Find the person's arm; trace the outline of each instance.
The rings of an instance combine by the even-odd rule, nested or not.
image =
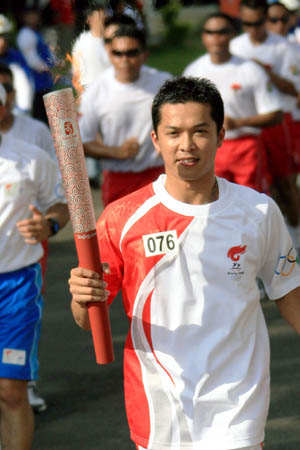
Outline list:
[[[58,227],[57,231],[63,228],[67,223],[69,219],[69,214],[67,204],[61,203],[56,203],[48,209],[44,216],[34,205],[30,205],[29,208],[32,212],[32,217],[22,220],[17,223],[17,227],[19,231],[23,237],[26,243],[31,245],[35,245],[49,238],[54,234],[52,230],[53,227],[50,219],[54,220]]]
[[[107,146],[102,143],[99,139],[93,141],[87,142],[83,144],[84,151],[86,155],[93,157],[97,159],[102,158],[108,158],[125,159],[133,157],[138,153],[139,149],[139,144],[137,138],[133,137],[132,138],[126,139],[121,146]]]
[[[90,324],[87,307],[89,302],[97,302],[106,301],[109,295],[109,291],[106,291],[107,283],[101,279],[98,273],[90,270],[78,267],[71,270],[69,281],[70,292],[72,293],[71,309],[75,322],[82,328],[86,330],[90,330]],[[106,265],[103,270],[108,270]]]
[[[277,300],[276,299],[276,304],[283,318],[296,330],[299,335],[300,333],[300,286],[291,291],[283,297]]]
[[[21,30],[17,38],[17,42],[18,46],[24,57],[27,63],[30,68],[40,72],[48,71],[49,69],[46,63],[40,57],[37,51],[37,40],[36,36],[34,32],[28,28]]]
[[[297,98],[298,94],[297,90],[295,87],[293,82],[288,79],[277,74],[273,72],[270,66],[265,64],[260,61],[256,59],[253,59],[254,63],[255,62],[263,68],[269,77],[269,78],[279,91],[285,94],[290,95]]]
[[[282,111],[276,111],[268,113],[262,114],[258,114],[250,117],[242,118],[233,118],[225,115],[224,122],[224,126],[226,130],[233,130],[238,128],[247,126],[252,127],[257,127],[262,128],[274,125],[281,123],[283,115],[282,116]]]

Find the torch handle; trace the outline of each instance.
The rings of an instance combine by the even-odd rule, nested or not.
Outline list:
[[[114,355],[110,323],[107,302],[106,302],[88,304],[88,311],[91,327],[97,363],[100,364],[106,364],[112,362],[114,359]],[[100,276],[103,273],[101,264],[96,230],[84,233],[74,233],[75,243],[79,260],[79,266],[97,272]]]

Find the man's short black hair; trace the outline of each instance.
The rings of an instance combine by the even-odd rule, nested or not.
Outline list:
[[[4,63],[0,63],[0,75],[8,75],[11,79],[12,82],[13,80],[13,73],[9,66],[8,65]]]
[[[127,37],[135,39],[139,42],[140,46],[143,50],[146,48],[146,35],[144,31],[144,30],[138,28],[134,25],[123,25],[119,27],[119,29],[113,34],[113,39],[116,37]]]
[[[238,30],[237,24],[235,19],[227,14],[226,14],[222,12],[216,12],[209,14],[204,20],[203,25],[203,29],[204,29],[207,22],[211,19],[222,19],[226,20],[233,32],[236,33]]]
[[[255,10],[262,9],[264,13],[267,13],[268,8],[268,4],[266,0],[242,0],[240,4],[240,9],[242,6]]]
[[[104,23],[104,27],[106,28],[112,25],[117,25],[119,26],[124,25],[135,25],[135,22],[133,18],[125,14],[113,14],[105,19]]]
[[[153,100],[152,109],[152,116],[153,128],[156,134],[159,123],[161,120],[161,107],[165,104],[183,104],[189,102],[193,102],[210,105],[211,109],[211,118],[215,121],[217,128],[217,132],[219,133],[223,125],[224,119],[224,107],[222,98],[216,86],[209,80],[204,78],[190,77],[182,77],[171,80],[167,80],[160,89]]]

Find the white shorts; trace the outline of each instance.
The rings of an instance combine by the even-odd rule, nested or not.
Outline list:
[[[258,445],[257,445],[249,447],[245,447],[237,449],[233,449],[236,450],[262,450],[262,445],[260,444]],[[137,449],[140,450],[148,450],[140,446],[138,446]]]

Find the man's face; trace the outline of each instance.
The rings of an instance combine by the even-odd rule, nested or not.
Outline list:
[[[6,112],[5,116],[10,114],[11,111],[13,107],[15,99],[15,93],[13,85],[11,78],[8,74],[0,74],[0,82],[4,87],[6,91],[6,102],[5,106]]]
[[[8,43],[7,36],[3,34],[1,35],[0,36],[0,56],[5,54],[8,48]]]
[[[119,28],[118,25],[116,25],[112,24],[107,27],[105,27],[104,32],[103,39],[104,37],[104,46],[110,58],[111,55],[111,48],[112,38],[115,33],[118,29]]]
[[[256,9],[252,9],[242,5],[240,12],[240,18],[242,22],[243,28],[245,32],[249,33],[251,39],[258,41],[264,40],[265,36],[265,21],[266,17],[263,8]]]
[[[211,109],[210,105],[196,102],[189,102],[181,104],[164,104],[160,110],[161,119],[157,131],[157,135],[153,130],[152,135],[153,144],[164,160],[167,177],[172,180],[179,179],[190,182],[200,182],[214,175],[214,164],[217,148],[222,144],[224,137],[224,128],[217,134],[217,127],[215,122],[211,116]]]
[[[121,82],[126,83],[134,82],[139,78],[140,74],[140,69],[146,58],[146,53],[141,47],[139,43],[136,39],[129,37],[116,37],[112,39],[111,48],[111,61],[114,67],[115,71],[116,79]]]
[[[207,52],[212,55],[220,56],[228,54],[229,49],[229,43],[233,36],[233,31],[230,25],[226,19],[220,18],[210,18],[205,24],[203,29],[202,38],[203,43],[206,48]]]
[[[268,30],[276,34],[283,35],[281,36],[286,36],[288,32],[289,28],[289,14],[284,7],[278,4],[273,4],[275,5],[270,6],[268,10],[267,20],[266,25]]]

